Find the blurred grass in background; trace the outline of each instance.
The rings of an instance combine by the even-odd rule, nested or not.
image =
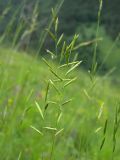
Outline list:
[[[35,105],[35,101],[38,101],[43,110],[43,106],[46,85],[45,86],[44,80],[52,76],[48,70],[46,66],[41,60],[37,60],[33,61],[33,57],[26,55],[28,54],[19,53],[10,49],[0,48],[0,78],[0,104],[1,108],[0,129],[0,151],[1,159],[16,159],[21,151],[21,159],[41,159],[42,152],[44,159],[48,159],[50,151],[52,140],[51,138],[52,134],[46,132],[46,136],[42,136],[30,128],[30,125],[34,125],[37,128],[41,130],[43,125],[40,117]],[[89,79],[88,75],[81,70],[71,74],[79,76],[77,82],[67,89],[64,94],[66,99],[69,97],[73,97],[73,101],[67,105],[63,107],[63,115],[60,124],[65,130],[56,140],[56,145],[54,153],[54,158],[59,160],[60,159],[90,159],[94,160],[103,159],[110,159],[112,155],[112,135],[114,123],[114,119],[116,104],[119,99],[120,89],[116,86],[112,86],[110,78],[106,77],[97,77],[97,81],[95,87],[91,89],[92,84]],[[47,117],[45,121],[48,123],[48,126],[54,124],[54,116],[56,111],[56,106],[52,104],[48,108],[47,113]],[[102,139],[102,132],[104,124],[106,119],[108,119],[107,138],[103,148],[100,152],[99,149]],[[116,151],[114,155],[115,160],[119,160],[119,144],[120,142],[118,133],[117,138],[117,142]],[[103,110],[101,114],[100,118],[98,118],[99,112],[103,104]],[[57,95],[53,93],[53,100],[57,99]],[[62,74],[64,74],[65,70],[62,70]],[[56,68],[58,64],[54,64]],[[100,132],[96,130],[100,128]]]

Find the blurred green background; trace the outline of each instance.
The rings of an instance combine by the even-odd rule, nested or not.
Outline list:
[[[51,15],[51,8],[55,8],[58,12],[59,20],[59,34],[64,33],[67,40],[69,41],[74,34],[74,33],[78,33],[80,35],[79,42],[91,41],[96,38],[96,33],[98,14],[99,4],[99,0],[75,0],[77,1],[69,0],[51,0],[47,1],[37,0],[32,1],[32,0],[0,0],[0,16],[1,14],[0,23],[0,29],[1,41],[7,43],[12,42],[14,46],[19,45],[22,49],[27,50],[32,50],[36,51],[43,49],[38,53],[42,55],[45,51],[44,47],[45,48],[52,48],[53,45],[49,36],[45,37],[45,42],[41,45],[45,32],[45,28],[50,27]],[[116,68],[115,72],[119,72],[120,63],[119,62],[120,56],[119,52],[120,52],[119,38],[120,18],[119,19],[120,11],[120,4],[119,0],[109,0],[103,1],[103,5],[100,20],[99,37],[104,40],[98,42],[97,54],[97,58],[98,64],[102,63],[102,67],[100,67],[100,72],[105,72],[112,69],[114,67]],[[78,54],[79,59],[84,60],[82,65],[84,69],[90,69],[91,63],[92,63],[93,51],[94,44],[79,49]]]

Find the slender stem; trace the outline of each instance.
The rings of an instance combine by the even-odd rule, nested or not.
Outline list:
[[[51,149],[50,160],[52,160],[53,155],[54,151],[55,141],[55,136],[53,132],[52,139],[52,144]]]
[[[93,59],[92,68],[92,72],[93,76],[95,73],[93,73],[97,70],[95,68],[96,66],[97,61],[96,63],[97,57],[97,50],[98,42],[96,41],[94,49]],[[97,39],[98,36],[100,24],[100,20],[102,8],[102,0],[100,0],[100,3],[98,13],[98,20],[97,24],[96,37]],[[95,70],[94,71],[94,69],[95,69]]]

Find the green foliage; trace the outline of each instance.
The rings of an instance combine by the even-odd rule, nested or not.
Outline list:
[[[77,75],[78,78],[74,84],[66,77],[65,84],[70,83],[60,95],[52,84],[43,81],[50,78],[55,86],[60,92],[64,85],[62,81],[52,73],[48,69],[47,65],[41,60],[33,60],[33,57],[21,52],[19,53],[10,49],[5,49],[1,47],[0,50],[0,112],[0,149],[1,159],[15,159],[19,157],[22,159],[37,159],[41,157],[45,158],[49,158],[51,151],[51,146],[53,142],[52,135],[55,134],[56,138],[53,157],[56,159],[76,159],[85,158],[94,160],[99,159],[110,159],[112,155],[113,138],[112,137],[114,130],[118,124],[119,119],[114,123],[115,115],[115,107],[117,99],[120,93],[118,85],[114,86],[111,83],[110,78],[104,77],[97,77],[97,82],[93,88],[88,76],[82,70],[71,72],[70,77],[74,77]],[[116,142],[115,146],[114,159],[119,160],[119,147],[120,143],[119,138],[119,129],[116,135],[115,133]],[[100,152],[99,149],[102,142],[105,120],[108,119],[108,123],[106,133],[106,140]],[[68,69],[67,67],[61,66],[57,74],[62,77],[67,73]],[[47,63],[55,70],[60,67],[49,60]],[[61,97],[62,113],[59,111],[56,103],[60,102]],[[35,101],[40,104],[37,109]],[[56,132],[56,122],[59,128]],[[61,114],[55,114],[59,112]],[[44,121],[43,118],[42,113],[44,116]]]
[[[72,159],[88,158],[97,159],[104,159],[104,157],[108,159],[111,157],[119,158],[119,154],[113,155],[118,150],[116,140],[120,143],[117,136],[119,125],[119,107],[116,111],[115,116],[115,121],[113,125],[109,126],[113,121],[114,117],[112,113],[115,109],[107,107],[111,104],[114,105],[114,97],[108,100],[111,95],[111,85],[106,77],[100,78],[95,77],[95,81],[90,81],[89,77],[82,72],[74,71],[82,63],[77,58],[76,53],[77,49],[97,41],[95,40],[76,44],[79,37],[76,33],[68,44],[64,39],[64,35],[62,33],[58,38],[58,19],[55,13],[54,9],[52,9],[54,29],[52,31],[48,28],[46,31],[52,39],[55,47],[53,51],[47,50],[48,53],[52,60],[46,58],[42,58],[43,61],[38,61],[35,57],[29,56],[21,52],[21,54],[9,49],[9,52],[1,47],[1,66],[0,71],[1,77],[0,82],[1,100],[0,104],[1,108],[0,131],[0,136],[4,140],[0,142],[0,154],[2,155],[2,159],[15,159],[16,157],[26,159],[37,159],[40,157],[43,159],[64,159],[72,157]],[[64,64],[59,63],[59,65],[55,64],[57,58]],[[120,93],[115,87],[114,93],[115,91],[116,96]],[[111,137],[111,129],[113,132],[113,139],[109,138]],[[11,144],[8,151],[7,143]],[[46,84],[42,83],[44,78]],[[95,107],[100,105],[100,109]],[[64,147],[64,151],[59,151]],[[93,74],[89,76],[92,79]],[[99,132],[103,129],[103,133]],[[76,94],[73,96],[73,91]],[[112,152],[110,149],[112,145]],[[105,94],[101,95],[101,92]],[[12,151],[12,150],[14,150],[14,155]],[[20,71],[18,72],[19,67]]]
[[[97,17],[99,6],[99,1],[93,0],[91,2],[87,1],[77,0],[75,2],[71,0],[59,0],[55,2],[55,4],[53,0],[46,1],[36,0],[34,2],[26,0],[18,1],[17,2],[13,0],[11,1],[8,0],[4,1],[0,1],[0,14],[1,12],[0,21],[0,43],[7,43],[11,42],[13,47],[16,47],[23,50],[29,50],[33,49],[38,55],[45,52],[44,48],[48,48],[51,46],[50,50],[54,49],[54,45],[50,38],[49,33],[45,31],[46,28],[51,31],[55,30],[52,27],[53,21],[50,15],[51,10],[52,6],[55,9],[56,15],[59,14],[60,18],[59,28],[57,38],[59,38],[57,46],[63,37],[62,33],[64,33],[64,36],[68,41],[71,41],[71,37],[75,34],[73,33],[76,32],[80,35],[78,40],[79,40],[78,44],[82,42],[86,42],[93,41],[90,46],[79,48],[77,57],[83,61],[82,65],[85,69],[90,70],[93,63],[93,45],[97,43],[95,40],[96,38],[96,30],[97,26],[96,25],[98,17]],[[114,65],[119,63],[118,58],[119,60],[119,46],[114,48],[116,48],[115,51],[116,52],[114,57],[110,56],[106,58],[105,63],[103,53],[110,49],[108,43],[113,43],[111,38],[106,33],[110,32],[113,38],[114,37],[118,36],[119,30],[118,31],[119,25],[119,8],[119,4],[118,0],[114,0],[116,1],[109,3],[103,0],[103,7],[100,9],[101,15],[100,31],[102,34],[99,38],[104,37],[102,42],[98,43],[97,53],[96,56],[98,68],[101,68],[101,70],[103,72],[110,70]],[[53,55],[53,53],[48,51],[49,54]],[[100,20],[100,15],[98,15],[98,16]],[[101,63],[103,63],[101,67],[100,66]],[[117,25],[115,24],[117,20]],[[63,47],[64,50],[65,43]],[[118,65],[114,67],[118,67]],[[62,37],[59,36],[62,35]]]

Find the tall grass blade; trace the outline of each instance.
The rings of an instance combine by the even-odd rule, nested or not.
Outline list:
[[[62,34],[58,40],[56,45],[59,46],[63,38],[64,34]]]
[[[63,112],[61,112],[58,117],[57,121],[57,125],[59,123],[63,114],[61,113]]]
[[[48,34],[47,32],[43,32],[40,37],[39,43],[40,45],[38,46],[40,46],[38,50],[37,55],[38,56],[41,51],[42,48]],[[64,0],[59,0],[54,9],[56,16],[58,14],[64,2]],[[50,20],[47,28],[49,29],[47,30],[50,30],[54,21],[53,22],[53,18],[51,18],[51,20]]]
[[[53,131],[57,131],[57,129],[56,128],[48,127],[42,127],[45,129]]]
[[[35,127],[31,125],[30,127],[38,133],[43,136],[43,133]]]
[[[80,65],[82,62],[81,60],[80,62],[79,62],[67,71],[66,75],[67,75]]]
[[[64,87],[66,87],[72,83],[77,80],[77,77],[76,77],[72,79],[65,84]]]
[[[49,90],[49,86],[50,86],[49,82],[48,82],[46,90],[45,101],[46,103],[47,99]]]
[[[42,59],[49,68],[52,69],[52,68],[45,58],[42,58]]]
[[[43,112],[42,111],[38,103],[36,101],[35,103],[37,108],[43,120],[44,120]]]
[[[61,104],[62,106],[67,104],[73,100],[71,99],[68,100]]]
[[[80,61],[73,61],[75,62],[71,62],[67,64],[64,64],[58,67],[58,68],[62,68],[68,66],[78,63]]]
[[[48,29],[46,29],[46,30],[50,36],[53,40],[54,41],[56,41],[56,38],[54,34]]]
[[[64,129],[65,128],[62,129],[57,132],[56,132],[55,136],[58,136]]]
[[[98,41],[96,41],[95,44],[93,56],[93,60],[92,65],[91,73],[94,75],[96,71],[97,65],[97,61],[96,63],[97,58],[96,60],[97,55],[97,51]],[[100,23],[100,19],[102,10],[103,0],[99,0],[99,4],[98,17],[97,25],[96,36],[96,40],[98,37],[98,35]]]
[[[50,82],[57,92],[58,94],[62,94],[61,93],[58,88],[57,88],[52,80],[50,80]]]
[[[53,71],[53,69],[50,69],[51,73],[60,80],[63,81],[63,80],[58,74]]]
[[[17,160],[20,160],[22,155],[22,152],[20,152]]]

